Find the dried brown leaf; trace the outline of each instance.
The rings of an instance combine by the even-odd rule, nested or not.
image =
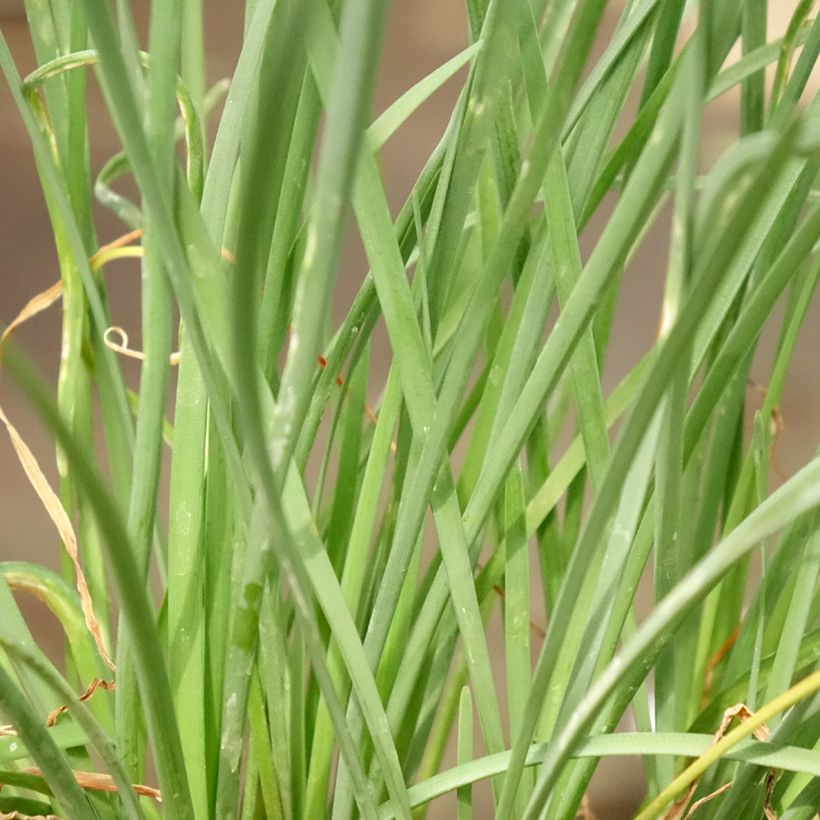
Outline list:
[[[87,790],[115,793],[119,791],[112,777],[108,774],[73,770],[73,775],[79,786]],[[161,803],[161,792],[156,788],[140,784],[132,784],[132,788],[137,795],[148,797]],[[27,774],[42,777],[42,772],[36,768],[29,768],[24,770]]]
[[[697,788],[698,782],[696,779],[690,786],[686,794],[677,800],[664,815],[663,820],[688,820],[698,808],[728,790],[732,785],[731,781],[698,801],[691,806],[684,816],[683,813]],[[710,748],[714,747],[724,736],[729,726],[735,718],[743,722],[753,717],[753,713],[744,703],[739,703],[726,709],[718,728],[714,734]],[[772,809],[769,802],[774,783],[775,772],[771,769],[767,782],[767,788],[764,809],[767,820],[778,820]],[[753,731],[753,736],[759,741],[764,742],[768,740],[770,732],[765,723]],[[734,641],[735,637],[730,636],[730,641]]]
[[[82,702],[87,701],[98,689],[111,690],[115,689],[116,685],[114,681],[108,681],[98,678],[94,678],[83,693],[78,699]],[[69,706],[64,704],[54,709],[49,715],[46,723],[49,727],[54,725],[61,714],[68,712]]]
[[[17,315],[5,329],[0,338],[0,362],[2,359],[2,351],[8,341],[17,328],[25,322],[47,309],[57,301],[62,296],[62,281],[58,281],[30,299]]]
[[[113,671],[116,667],[104,645],[99,624],[93,609],[93,605],[84,572],[79,559],[78,541],[73,526],[59,498],[49,483],[33,453],[0,406],[0,420],[5,425],[18,458],[32,486],[57,529],[75,569],[76,577],[76,585],[86,625],[95,642],[104,661]]]
[[[743,722],[753,717],[753,713],[744,703],[739,703],[726,709],[719,727],[714,736],[714,740],[713,745],[719,741],[724,736],[729,725],[733,719],[737,719]],[[768,740],[770,733],[768,727],[764,724],[754,730],[753,735],[758,741],[764,742]]]
[[[688,820],[697,810],[700,807],[731,788],[733,781],[730,781],[694,803],[690,808],[683,820]],[[689,796],[691,797],[691,791]]]

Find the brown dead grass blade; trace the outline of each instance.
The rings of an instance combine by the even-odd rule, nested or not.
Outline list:
[[[95,614],[85,575],[79,559],[78,541],[73,526],[59,498],[47,480],[34,455],[0,406],[0,420],[5,426],[17,456],[32,486],[58,531],[75,569],[76,577],[76,585],[86,625],[93,638],[104,661],[113,671],[116,667],[104,645],[99,624]]]
[[[733,783],[730,781],[704,797],[697,801],[690,807],[683,820],[687,820],[701,807],[729,789],[730,789]],[[686,799],[688,801],[694,792],[691,788]]]
[[[119,791],[112,777],[106,774],[73,770],[73,775],[79,786],[87,790],[115,793]],[[133,784],[132,788],[137,795],[151,798],[158,802],[162,802],[161,792],[156,788],[140,784]],[[42,772],[36,768],[29,768],[24,770],[26,774],[42,777]]]

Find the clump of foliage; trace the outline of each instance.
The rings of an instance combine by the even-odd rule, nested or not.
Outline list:
[[[767,0],[630,0],[598,59],[591,58],[606,0],[467,0],[470,46],[370,120],[388,0],[246,0],[243,44],[212,142],[204,123],[225,89],[205,87],[201,0],[155,1],[142,53],[127,0],[25,1],[39,68],[22,79],[1,37],[0,64],[31,139],[57,249],[61,284],[35,301],[22,318],[62,295],[62,353],[55,397],[9,343],[2,363],[55,437],[61,486],[53,492],[5,416],[29,475],[78,563],[62,577],[30,562],[0,565],[0,713],[0,809],[70,818],[410,817],[440,795],[456,792],[459,820],[472,816],[472,783],[490,778],[495,817],[573,818],[601,757],[641,755],[648,787],[641,818],[658,817],[680,796],[702,816],[811,818],[820,800],[818,599],[820,460],[813,459],[769,494],[768,472],[778,400],[818,276],[820,105],[803,94],[820,49],[820,20],[803,0],[782,40],[766,41]],[[630,257],[663,212],[671,213],[668,259],[655,261],[664,289],[657,340],[608,396],[600,384],[621,280]],[[451,77],[463,84],[452,117],[397,217],[390,214],[378,165],[379,150],[421,104]],[[106,301],[104,265],[122,255],[142,258],[142,353],[138,392],[128,391]],[[44,597],[66,630],[65,663],[60,671],[38,650],[9,589]],[[715,165],[703,170],[703,107],[740,86],[739,136]],[[90,164],[85,84],[94,73],[123,148],[100,170]],[[341,324],[330,322],[343,237],[354,226],[370,265]],[[774,322],[777,344],[761,408],[748,418],[745,384],[762,330]],[[100,248],[91,205],[94,196],[122,219],[124,238]],[[393,362],[385,380],[369,365],[374,326],[383,319]],[[488,618],[501,610],[504,659],[488,649]],[[647,618],[635,617],[635,590],[648,577],[655,601]],[[171,463],[167,521],[157,514],[162,458]],[[596,214],[603,227],[585,259],[578,235]],[[443,765],[445,744],[456,735],[457,766]],[[613,733],[628,708],[638,731]],[[138,199],[114,184],[124,174],[135,180]],[[559,435],[565,421],[576,429],[568,447]],[[104,429],[105,451],[93,447],[96,424]]]

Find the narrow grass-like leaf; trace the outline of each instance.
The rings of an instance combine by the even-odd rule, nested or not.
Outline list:
[[[459,725],[457,758],[461,765],[467,764],[473,760],[472,703],[469,688],[463,687],[461,694],[459,708]],[[472,804],[472,789],[468,785],[457,789],[457,820],[469,820],[473,817]]]

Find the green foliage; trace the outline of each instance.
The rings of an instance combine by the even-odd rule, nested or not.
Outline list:
[[[684,793],[710,817],[810,816],[820,775],[820,608],[820,459],[814,457],[770,494],[768,469],[786,373],[819,276],[820,101],[804,93],[820,49],[820,21],[800,2],[782,41],[766,41],[766,0],[630,0],[599,57],[591,56],[608,4],[603,0],[468,0],[470,44],[370,121],[388,0],[257,0],[246,3],[243,46],[217,123],[207,120],[226,86],[206,90],[201,0],[153,2],[145,51],[140,50],[129,3],[25,1],[39,68],[22,79],[0,35],[0,65],[29,134],[51,220],[61,279],[63,337],[56,395],[11,343],[2,363],[55,438],[62,505],[76,526],[89,589],[29,563],[0,564],[0,717],[15,730],[0,736],[1,809],[78,818],[411,818],[437,796],[453,793],[460,820],[478,809],[477,780],[490,779],[496,817],[559,819],[575,816],[600,758],[640,754],[648,782],[643,818],[659,816]],[[657,340],[608,396],[601,387],[615,304],[633,254],[667,211],[671,218]],[[449,124],[396,218],[390,213],[378,161],[383,144],[447,81],[462,84]],[[126,254],[142,258],[142,360],[138,393],[129,393],[111,336],[102,265]],[[68,638],[60,671],[39,650],[8,589],[38,595],[54,610]],[[85,83],[93,71],[123,147],[95,176],[90,165]],[[738,138],[705,173],[703,111],[712,99],[740,87]],[[343,243],[350,228],[358,232],[370,266],[342,323],[331,321]],[[762,332],[779,333],[762,406],[747,425],[746,381]],[[94,195],[132,231],[117,247],[99,250],[92,205]],[[715,744],[712,738],[726,709],[742,701],[757,715]],[[370,363],[377,321],[386,326],[392,360],[386,376]],[[106,677],[102,643],[116,656],[115,690],[78,697],[93,679]],[[641,579],[653,589],[651,613],[639,620],[634,600]],[[163,457],[170,463],[168,521],[159,514]],[[499,612],[504,644],[491,652],[487,624]],[[598,225],[590,252],[582,255],[578,237],[594,216]],[[131,202],[113,186],[131,174],[140,196]],[[443,769],[448,739],[457,741],[457,766]],[[630,708],[639,731],[614,732]],[[155,774],[162,800],[137,787]],[[576,430],[568,447],[559,434],[568,419]],[[93,447],[95,423],[103,426],[105,448]],[[69,709],[46,726],[47,714],[64,703]],[[772,738],[752,734],[765,719]]]

